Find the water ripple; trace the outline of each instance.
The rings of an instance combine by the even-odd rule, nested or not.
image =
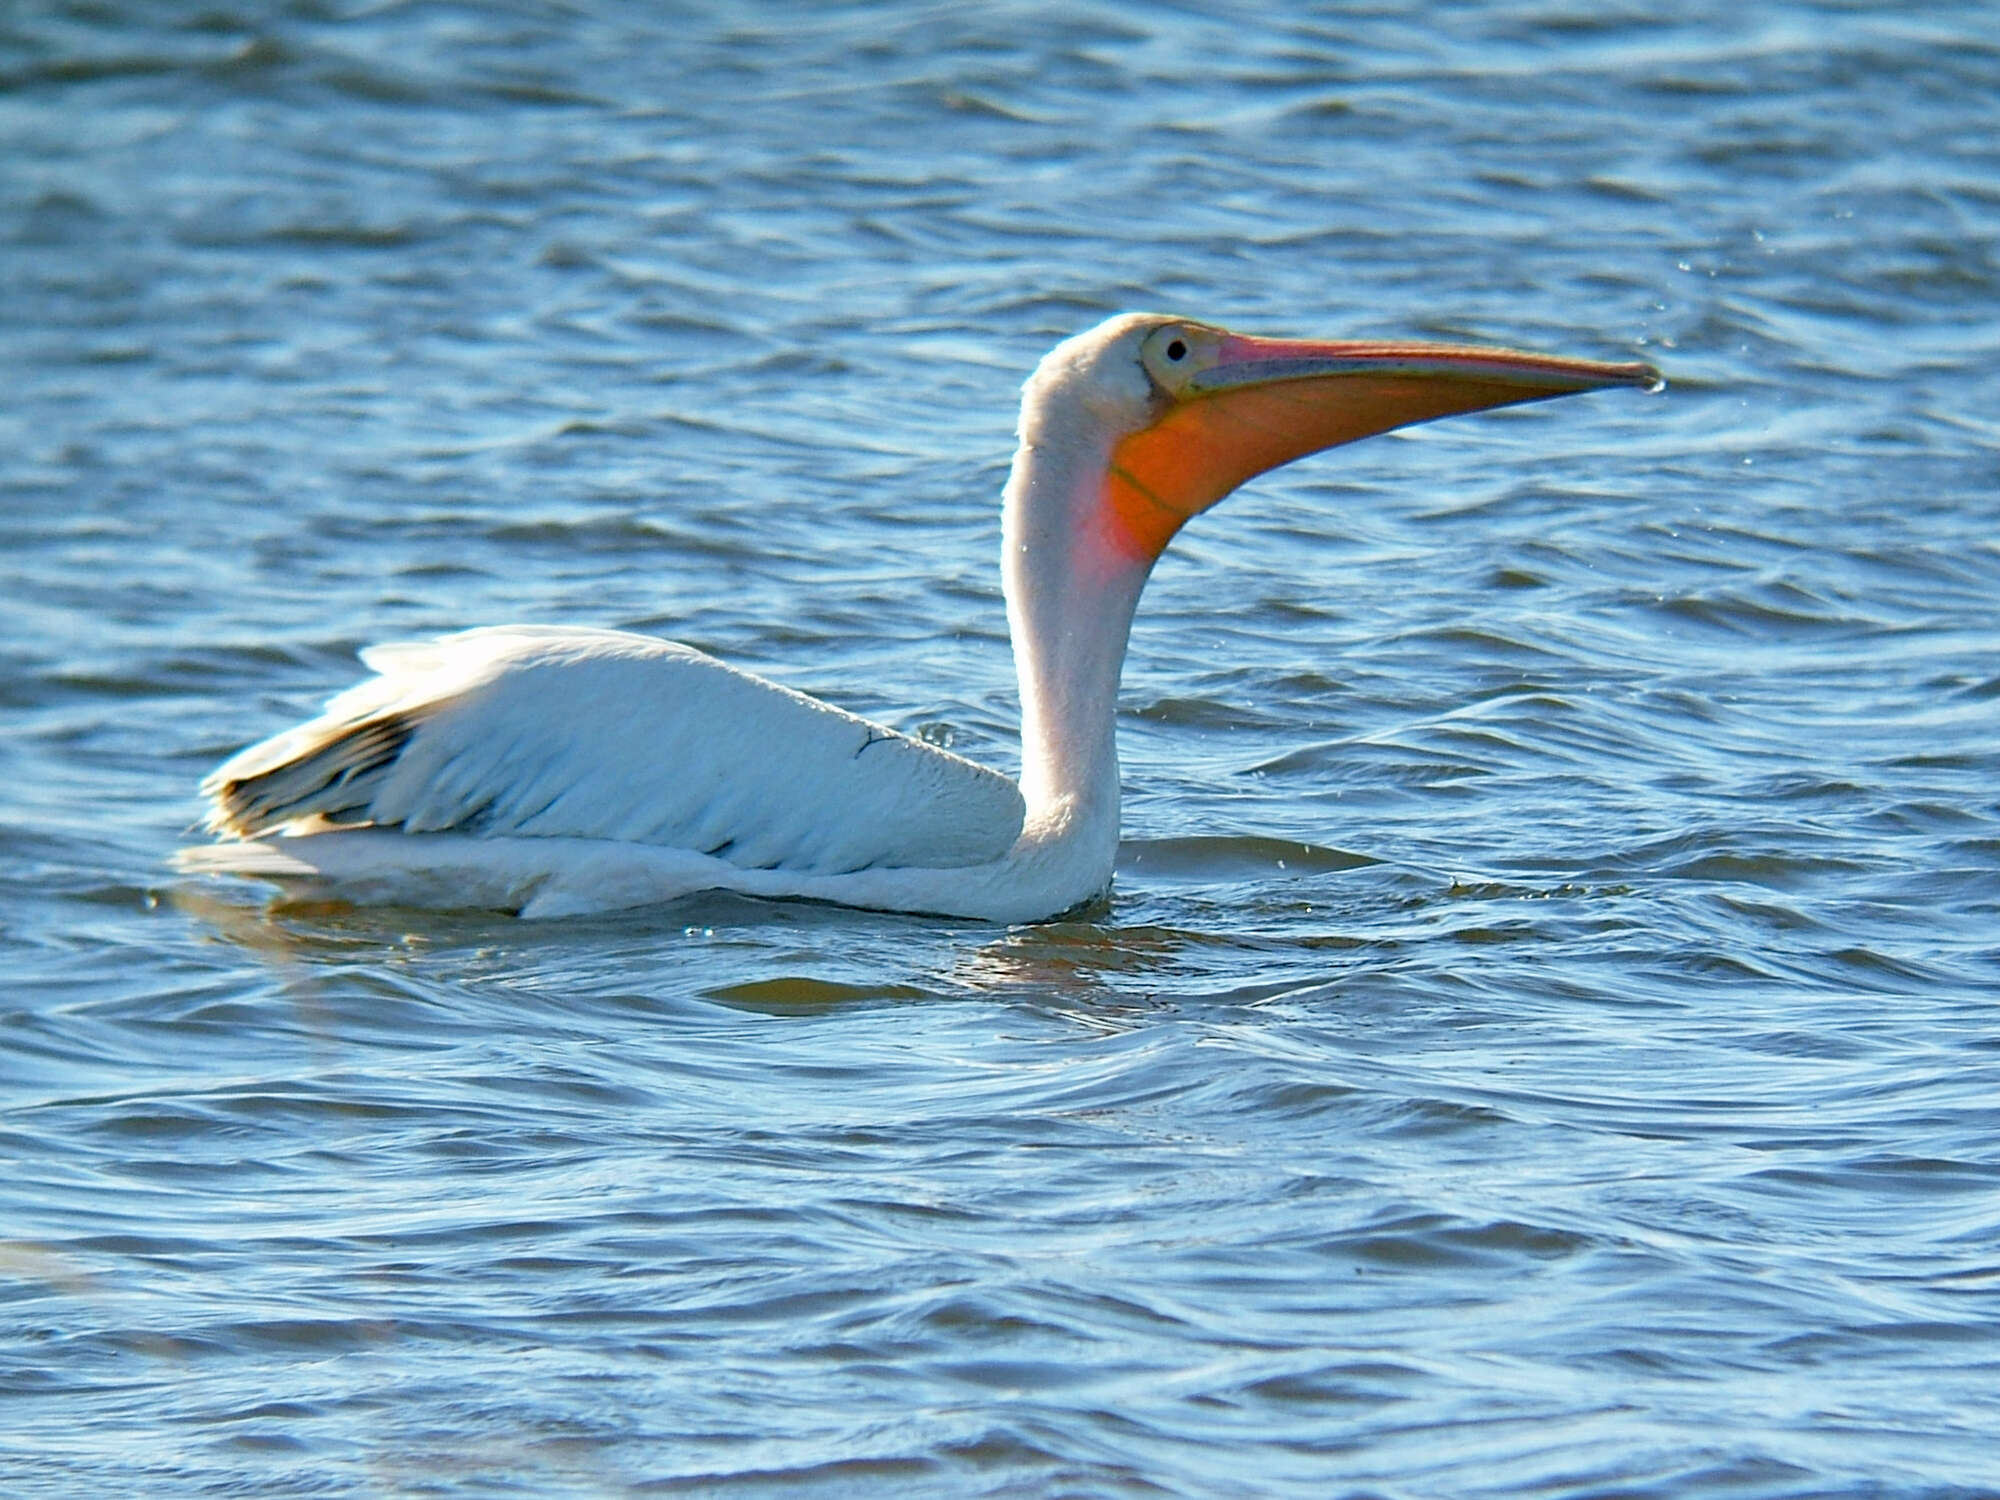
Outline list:
[[[1772,8],[1214,16],[1117,4],[1082,14],[750,7],[661,18],[618,3],[468,17],[436,6],[46,9],[0,19],[0,335],[14,379],[1,417],[0,932],[5,938],[0,1487],[11,1493],[1270,1494],[1980,1495],[2000,1472],[1990,1413],[2000,902],[1991,307],[2000,279],[1999,51],[1974,3],[1903,14],[1790,1]],[[633,626],[688,640],[1008,769],[1017,717],[993,556],[1018,381],[1054,339],[1127,306],[1172,307],[1261,331],[1486,339],[1662,363],[1665,396],[1526,409],[1401,433],[1266,478],[1189,528],[1157,570],[1135,628],[1120,727],[1128,806],[1115,895],[1066,922],[1009,931],[711,896],[576,924],[255,900],[171,880],[201,772],[349,681],[358,646],[513,618]]]

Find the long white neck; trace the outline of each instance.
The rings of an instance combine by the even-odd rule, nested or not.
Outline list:
[[[1119,804],[1119,772],[1115,742],[1116,698],[1133,614],[1151,562],[1132,558],[1112,541],[1104,525],[1103,484],[1111,454],[1111,439],[1080,411],[1074,420],[1044,420],[1024,433],[1005,492],[1003,515],[1003,584],[1019,679],[1022,717],[1022,790],[1031,822],[1053,819],[1077,830],[1086,825],[1115,844]]]

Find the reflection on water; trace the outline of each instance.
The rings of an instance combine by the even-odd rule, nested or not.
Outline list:
[[[1364,1494],[1983,1495],[2000,1483],[1990,1412],[2000,838],[1991,310],[2000,294],[2000,66],[1981,7],[1524,14],[1498,6],[1320,15],[735,8],[708,17],[608,3],[484,14],[415,7],[44,8],[0,17],[0,545],[0,920],[12,981],[0,1006],[1,1488],[10,1493]],[[1174,309],[1259,332],[1472,338],[1665,365],[1664,397],[1522,409],[1382,438],[1263,479],[1180,537],[1141,605],[1125,692],[1126,837],[1113,898],[1055,924],[1013,930],[715,897],[576,923],[318,905],[169,876],[204,771],[354,679],[359,645],[509,620],[617,625],[671,635],[1011,772],[1017,718],[994,561],[1018,381],[1056,338],[1131,306]]]

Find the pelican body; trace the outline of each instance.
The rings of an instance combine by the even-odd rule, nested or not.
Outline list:
[[[1059,344],[1027,380],[1002,518],[1004,590],[1020,685],[1021,781],[668,641],[627,632],[517,625],[371,648],[361,658],[374,675],[332,698],[321,716],[238,753],[203,780],[208,829],[223,841],[181,851],[182,868],[295,882],[353,902],[506,910],[540,918],[645,905],[705,890],[1007,922],[1050,919],[1108,890],[1119,836],[1120,783],[1114,733],[1116,696],[1133,613],[1153,564],[1182,525],[1255,475],[1313,452],[1419,421],[1615,386],[1658,387],[1652,367],[1436,344],[1281,340],[1244,336],[1183,318],[1127,313]]]

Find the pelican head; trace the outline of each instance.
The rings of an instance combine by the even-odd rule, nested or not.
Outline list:
[[[1150,566],[1181,526],[1255,475],[1318,451],[1392,429],[1445,416],[1617,386],[1658,388],[1662,377],[1651,365],[1566,358],[1505,349],[1403,341],[1320,341],[1247,337],[1204,322],[1155,314],[1125,314],[1065,341],[1044,358],[1024,388],[1022,446],[1102,447],[1103,483],[1091,529],[1123,555]]]

